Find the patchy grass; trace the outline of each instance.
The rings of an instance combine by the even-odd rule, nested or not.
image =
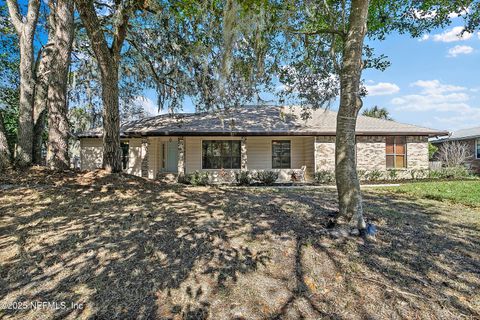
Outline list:
[[[478,209],[427,199],[411,201],[403,196],[381,191],[369,191],[364,194],[366,217],[379,227],[377,242],[365,244],[357,239],[333,240],[324,236],[324,228],[329,218],[337,209],[335,190],[324,189],[307,190],[192,187],[163,184],[125,175],[107,175],[103,172],[53,174],[45,170],[33,169],[29,172],[0,176],[0,309],[0,317],[7,319],[70,318],[245,319],[311,319],[328,318],[343,319],[386,318],[459,319],[480,317],[480,213]],[[33,301],[67,302],[67,308],[4,309],[14,302],[29,303]],[[70,308],[71,302],[84,304],[83,310]]]
[[[449,181],[427,182],[421,182],[402,184],[400,187],[388,188],[390,192],[406,194],[418,198],[422,198],[461,204],[473,207],[480,208],[480,180],[467,180],[465,181]]]

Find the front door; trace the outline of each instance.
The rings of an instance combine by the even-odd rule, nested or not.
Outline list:
[[[169,141],[171,142],[167,142],[166,163],[166,171],[169,172],[175,172],[175,174],[178,170],[178,141]]]

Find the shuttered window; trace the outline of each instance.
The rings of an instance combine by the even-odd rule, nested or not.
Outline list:
[[[403,136],[386,136],[386,167],[389,169],[406,168],[406,161],[407,163],[406,154],[406,138]]]

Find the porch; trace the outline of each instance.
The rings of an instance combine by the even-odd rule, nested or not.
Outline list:
[[[190,136],[184,137],[175,136],[163,137],[147,137],[142,139],[142,166],[141,175],[153,179],[163,175],[172,174],[186,174],[198,171],[208,172],[215,178],[227,174],[233,179],[235,172],[242,170],[258,171],[263,170],[279,171],[279,182],[290,181],[292,172],[305,169],[305,178],[309,180],[313,178],[314,166],[314,148],[315,138],[311,136],[294,137],[290,136],[265,136],[260,137],[254,136],[242,137],[202,136],[194,137]]]

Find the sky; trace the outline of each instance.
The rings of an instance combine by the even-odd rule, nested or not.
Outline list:
[[[480,31],[472,34],[466,33],[461,37],[457,36],[462,30],[462,18],[455,18],[450,26],[444,29],[435,30],[419,39],[414,39],[407,35],[391,34],[383,41],[366,40],[367,44],[375,48],[376,54],[385,54],[391,63],[390,67],[383,71],[369,69],[363,72],[363,78],[369,94],[364,100],[364,108],[371,107],[375,105],[386,108],[390,113],[393,119],[397,121],[436,129],[452,131],[463,128],[480,126]],[[157,114],[156,96],[154,91],[146,91],[143,97],[138,99],[138,103],[142,104],[151,114]],[[194,112],[194,104],[188,99],[184,104],[183,112]],[[333,109],[337,108],[338,103],[333,105]]]

